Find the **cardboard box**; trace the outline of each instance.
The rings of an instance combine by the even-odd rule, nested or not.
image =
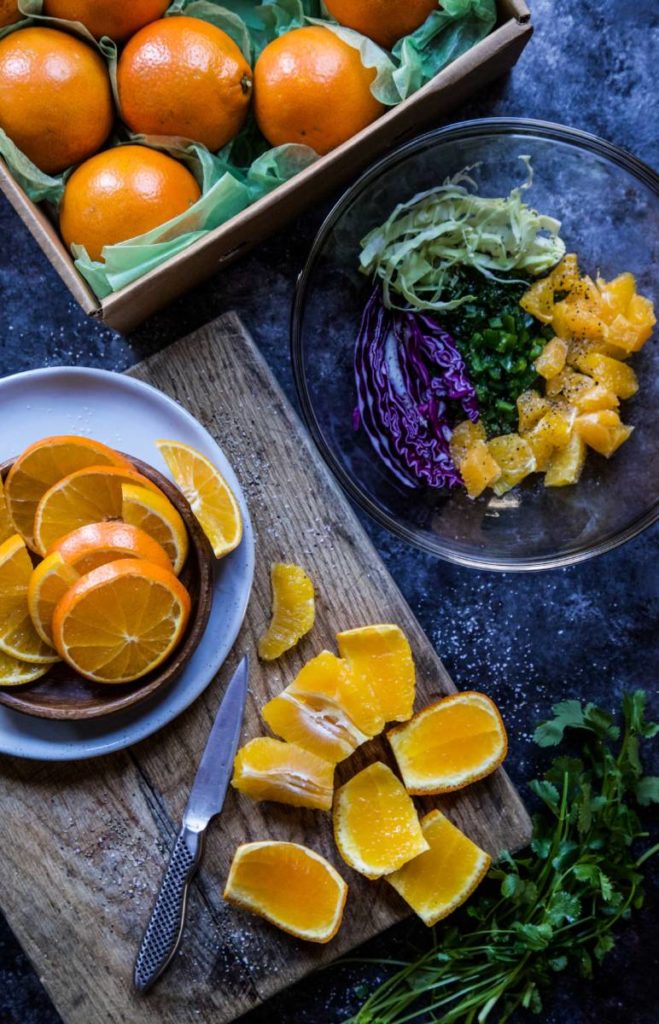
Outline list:
[[[85,311],[117,330],[126,332],[194,286],[216,273],[219,268],[238,257],[346,180],[353,177],[375,159],[466,100],[471,95],[512,67],[532,34],[530,14],[523,0],[498,0],[498,22],[491,34],[441,71],[432,81],[350,140],[218,228],[205,235],[169,261],[105,299],[99,301],[74,267],[72,259],[45,211],[30,201],[0,159],[0,187],[61,277]]]

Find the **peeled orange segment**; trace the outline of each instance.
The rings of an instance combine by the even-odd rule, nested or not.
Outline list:
[[[156,492],[158,487],[134,469],[112,466],[91,466],[75,472],[59,480],[42,497],[37,507],[34,520],[34,543],[38,552],[44,556],[57,541],[81,526],[111,520],[120,520],[122,512],[122,484],[132,483]]]
[[[359,726],[373,735],[381,731],[386,721],[406,721],[412,714],[415,695],[415,668],[409,644],[402,630],[397,625],[382,624],[366,626],[337,634],[338,647],[342,657],[346,660],[353,679],[366,695],[365,704],[374,698],[379,714],[372,716],[371,729],[367,729],[358,721]]]
[[[434,794],[458,789],[491,773],[503,762],[507,752],[507,735],[499,712],[493,701],[482,693],[468,691],[449,696],[427,707],[418,713],[407,723],[390,730],[387,735],[407,790],[414,794]]]
[[[346,863],[367,877],[374,879],[391,873],[430,847],[423,835],[413,802],[400,781],[387,766],[380,762],[375,762],[356,775],[337,791],[334,808],[334,834],[338,849]]]
[[[58,552],[65,562],[77,571],[78,575],[84,575],[104,564],[124,558],[132,557],[151,562],[171,571],[172,563],[169,557],[160,544],[140,528],[121,522],[100,522],[82,526],[56,541],[48,553]]]
[[[271,622],[266,632],[261,638],[258,645],[259,656],[265,660],[274,660],[293,647],[313,626],[315,618],[315,604],[313,583],[303,568],[295,564],[275,563],[271,569],[271,578],[273,605]]]
[[[80,578],[80,574],[71,566],[66,563],[59,552],[53,552],[37,565],[30,577],[27,594],[29,614],[35,629],[43,641],[53,647],[52,620],[56,606],[71,586]]]
[[[333,709],[335,716],[345,723],[344,729],[354,742],[354,748],[364,742],[370,737],[355,724],[364,717],[363,704],[363,689],[358,675],[351,673],[347,662],[328,651],[323,651],[304,666],[287,689],[290,694],[298,697],[313,706],[324,707],[329,711]]]
[[[350,756],[359,745],[368,739],[338,706],[323,698],[304,697],[293,694],[289,688],[268,702],[262,709],[262,717],[273,733],[290,743],[294,743],[333,764],[340,762]]]
[[[56,651],[39,636],[34,627],[29,613],[28,602],[28,588],[32,570],[32,563],[24,541],[20,535],[15,534],[0,545],[0,651],[14,658],[36,665],[47,665],[59,660]]]
[[[183,443],[169,440],[158,440],[156,444],[177,484],[184,494],[209,541],[217,558],[224,556],[236,548],[242,539],[243,528],[241,511],[233,492],[217,468],[202,453]]]
[[[300,807],[306,807],[319,810],[330,810],[332,806],[334,766],[329,762],[294,744],[267,737],[259,737],[251,741],[240,750],[235,758],[232,784],[236,789],[257,801],[268,800]]]
[[[134,484],[124,483],[122,487],[122,518],[124,522],[141,529],[159,543],[170,558],[175,575],[179,575],[185,563],[189,548],[187,529],[179,512],[164,494]]]
[[[386,879],[422,920],[431,927],[451,913],[467,900],[487,874],[491,861],[490,856],[478,847],[442,814],[435,809],[423,817],[420,823],[429,849],[390,875]]]
[[[181,640],[189,618],[191,602],[187,591],[171,571],[138,559],[124,559],[104,565],[81,578],[68,590],[56,607],[52,625],[56,648],[68,663],[85,677],[98,683],[123,683],[140,678],[161,665]]]
[[[16,533],[16,528],[11,520],[5,494],[4,485],[0,475],[0,544]]]
[[[8,507],[16,530],[23,536],[29,546],[36,550],[34,538],[34,521],[37,507],[42,497],[55,483],[72,473],[90,466],[110,466],[130,468],[128,460],[103,444],[90,438],[68,435],[46,437],[27,448],[14,464],[5,483]]]
[[[335,869],[323,857],[303,845],[277,841],[265,841],[242,845],[236,850],[224,892],[224,899],[243,909],[263,917],[277,927],[301,939],[325,944],[335,936],[340,926],[347,896],[348,886]]]
[[[18,686],[36,681],[49,670],[50,665],[30,664],[10,656],[0,650],[0,687]]]

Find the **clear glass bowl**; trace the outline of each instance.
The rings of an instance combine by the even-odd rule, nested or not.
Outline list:
[[[405,145],[378,162],[349,189],[324,221],[298,283],[292,318],[292,359],[303,414],[321,453],[347,493],[377,521],[399,537],[446,560],[476,567],[503,570],[531,570],[571,564],[612,548],[639,533],[659,517],[659,344],[655,336],[632,361],[641,383],[638,394],[624,403],[623,418],[637,428],[629,441],[610,461],[590,451],[581,481],[570,487],[545,489],[540,476],[532,477],[499,499],[490,492],[473,502],[462,492],[412,491],[400,484],[376,456],[364,432],[352,430],[354,400],[353,357],[355,338],[372,283],[358,271],[359,242],[370,229],[383,221],[395,205],[468,166],[479,165],[474,172],[483,195],[505,195],[525,177],[520,154],[531,156],[535,178],[526,200],[536,208],[561,218],[568,251],[577,251],[582,269],[608,278],[626,270],[636,274],[638,290],[655,300],[659,239],[659,176],[627,153],[587,133],[557,125],[522,119],[482,119],[432,131]]]

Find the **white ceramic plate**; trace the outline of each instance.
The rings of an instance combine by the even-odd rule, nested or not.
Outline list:
[[[211,682],[231,649],[244,618],[254,573],[254,537],[244,496],[227,458],[206,430],[180,405],[147,384],[120,374],[94,369],[64,367],[30,371],[0,380],[0,462],[18,455],[26,446],[47,435],[76,434],[90,436],[149,463],[169,476],[168,470],[153,442],[159,438],[172,438],[193,445],[211,459],[229,482],[240,504],[244,521],[244,535],[240,546],[218,564],[212,609],[206,632],[183,673],[165,691],[125,711],[104,719],[68,723],[34,718],[0,706],[0,753],[35,759],[64,761],[99,756],[131,745],[157,731],[187,708]]]

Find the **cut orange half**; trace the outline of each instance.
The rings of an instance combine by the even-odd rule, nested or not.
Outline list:
[[[79,578],[79,573],[66,563],[58,551],[49,555],[34,568],[29,581],[27,597],[29,613],[35,629],[43,641],[53,647],[52,620],[56,606],[68,590]]]
[[[257,801],[267,800],[296,806],[329,811],[332,805],[334,766],[329,762],[294,744],[267,737],[261,737],[252,740],[239,751],[235,759],[232,784],[236,789]]]
[[[5,494],[3,481],[0,475],[0,544],[16,533],[16,528],[11,520]]]
[[[28,447],[14,464],[6,480],[6,488],[8,507],[16,530],[22,535],[29,547],[36,550],[34,538],[34,521],[37,507],[42,497],[55,483],[74,472],[87,467],[104,465],[130,468],[129,461],[107,446],[90,438],[70,435],[47,437]]]
[[[0,686],[5,687],[24,685],[35,681],[45,674],[49,669],[51,665],[30,664],[10,656],[0,650]]]
[[[298,938],[317,943],[326,943],[335,936],[340,926],[347,896],[348,886],[335,869],[326,859],[304,846],[287,842],[265,841],[241,845],[235,853],[224,892],[224,899],[264,918],[274,925]]]
[[[15,534],[0,545],[0,651],[13,658],[37,665],[47,665],[59,660],[56,651],[38,635],[34,627],[30,616],[28,604],[28,590],[32,569],[32,563],[23,538],[19,534]]]
[[[372,691],[368,688],[365,693],[363,681],[349,670],[348,662],[327,651],[323,651],[304,666],[287,689],[293,695],[309,703],[336,709],[336,713],[348,722],[348,730],[355,738],[354,747],[366,741],[372,734],[366,730],[362,730],[361,726],[371,726],[373,721]]]
[[[124,522],[140,528],[160,544],[171,560],[175,575],[179,575],[185,563],[189,548],[188,533],[180,513],[163,493],[149,490],[137,484],[122,484],[122,518]]]
[[[217,468],[200,452],[188,445],[173,440],[160,440],[156,443],[176,483],[185,496],[209,541],[217,559],[236,549],[242,539],[243,525],[239,505],[230,487]]]
[[[76,570],[79,575],[83,575],[109,562],[132,557],[151,562],[171,571],[172,563],[168,555],[159,543],[140,528],[121,522],[100,522],[82,526],[56,541],[50,550],[49,554],[57,552],[67,564]]]
[[[379,733],[387,721],[405,721],[411,717],[415,695],[415,670],[409,643],[399,626],[388,624],[376,624],[345,631],[337,635],[337,642],[341,656],[347,661],[352,676],[364,694],[365,704],[376,707],[378,712],[373,714],[370,731],[372,735]]]
[[[486,875],[492,859],[438,811],[434,809],[421,820],[421,827],[429,849],[390,875],[386,879],[424,922],[427,926],[432,926],[450,914],[468,899]]]
[[[336,794],[333,819],[335,840],[340,853],[347,864],[367,877],[374,879],[391,873],[429,848],[422,831],[414,804],[400,781],[387,766],[380,762],[375,762],[349,780]]]
[[[361,743],[369,738],[359,731],[342,709],[326,699],[300,696],[292,693],[290,687],[268,702],[262,709],[262,717],[274,734],[309,751],[325,760],[335,764],[349,757]]]
[[[136,559],[126,559],[106,564],[79,579],[66,593],[56,607],[52,625],[56,648],[68,663],[85,677],[98,683],[123,683],[141,678],[162,664],[180,642],[188,621],[191,604],[189,594],[172,572],[154,564]]]
[[[275,563],[271,568],[272,604],[272,616],[270,624],[266,632],[261,638],[258,645],[259,656],[265,660],[274,660],[296,645],[303,636],[312,629],[315,618],[315,600],[313,583],[303,568],[295,564]]]
[[[435,794],[459,789],[493,772],[503,761],[507,752],[507,735],[499,712],[493,701],[482,693],[469,691],[451,695],[425,708],[408,722],[389,731],[387,735],[408,792],[415,794]]]

